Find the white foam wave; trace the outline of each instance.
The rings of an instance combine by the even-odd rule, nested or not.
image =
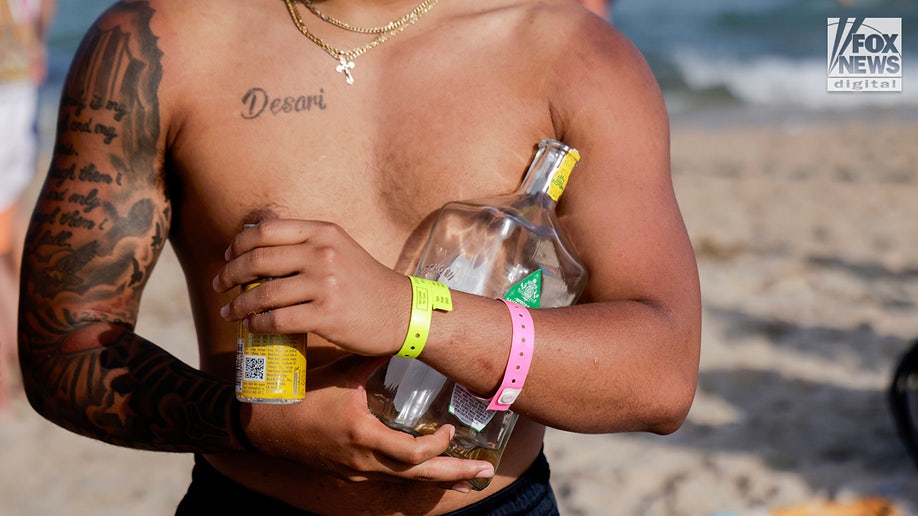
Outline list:
[[[915,73],[918,67],[909,67],[907,61],[903,69],[903,92],[827,92],[826,61],[815,58],[794,59],[780,56],[762,56],[744,60],[736,57],[707,57],[696,52],[684,51],[674,55],[673,62],[690,90],[695,91],[723,88],[733,97],[744,103],[769,107],[786,107],[818,110],[827,109],[837,110],[858,109],[871,106],[890,107],[918,107],[918,80]],[[909,78],[915,78],[915,84],[910,84]]]

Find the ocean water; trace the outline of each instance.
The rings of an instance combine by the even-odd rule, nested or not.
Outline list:
[[[918,108],[918,0],[695,0],[684,2],[665,0],[621,0],[613,4],[613,22],[643,52],[662,87],[670,112],[676,115],[722,108],[778,113],[823,113],[842,112],[863,113],[874,109],[897,110]],[[903,68],[903,92],[874,92],[828,93],[826,89],[827,69],[827,19],[845,17],[902,18],[902,33],[897,43],[901,44]]]
[[[93,22],[108,6],[112,4],[114,0],[57,0],[57,10],[48,36],[49,56],[49,75],[46,90],[59,90],[71,60],[82,37]]]
[[[41,138],[41,147],[47,151],[53,143],[53,132],[61,90],[68,68],[82,37],[95,20],[113,1],[109,0],[57,0],[57,10],[48,35],[48,73],[47,80],[41,89],[38,127]]]
[[[875,110],[905,112],[918,111],[918,0],[614,0],[612,23],[631,39],[644,54],[662,87],[669,111],[674,117],[709,112],[721,112],[740,115],[744,112],[791,113],[863,113]],[[886,93],[826,93],[827,19],[831,17],[894,17],[902,19],[901,49],[903,53],[903,91]],[[54,111],[67,68],[82,35],[96,17],[110,4],[112,0],[58,0],[58,13],[51,31],[49,80],[43,91],[43,105]]]

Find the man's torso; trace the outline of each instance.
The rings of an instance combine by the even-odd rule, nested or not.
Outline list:
[[[354,60],[352,86],[336,68],[339,63],[296,29],[282,0],[256,0],[244,2],[184,2],[153,17],[152,28],[162,52],[163,73],[159,96],[166,148],[166,171],[173,212],[170,238],[187,276],[204,370],[229,380],[233,375],[236,327],[219,317],[219,309],[230,297],[213,293],[210,283],[224,263],[224,249],[243,224],[268,217],[327,220],[339,224],[381,263],[410,274],[434,213],[444,202],[506,193],[516,188],[541,137],[559,137],[557,114],[551,104],[552,91],[559,83],[555,68],[569,42],[545,21],[558,7],[534,8],[525,4],[443,0],[413,26]],[[294,502],[305,501],[313,511],[342,510],[342,500],[354,500],[364,507],[405,492],[402,483],[356,485],[273,461],[225,456],[210,458],[216,467],[237,481]],[[502,474],[485,494],[506,484],[527,467],[541,447],[542,427],[523,420],[503,461]],[[353,49],[373,38],[337,30],[299,7],[306,25],[333,46]],[[311,369],[341,355],[334,347],[310,335],[307,357]],[[439,499],[442,489],[415,490],[418,501]],[[463,504],[473,500],[449,493],[442,503]]]

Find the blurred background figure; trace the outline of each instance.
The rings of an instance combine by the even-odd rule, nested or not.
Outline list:
[[[55,0],[0,0],[0,409],[6,404],[11,382],[10,374],[15,365],[16,343],[16,305],[21,234],[19,229],[24,226],[18,219],[20,197],[29,185],[35,173],[38,145],[36,122],[39,89],[47,75],[47,56],[45,38],[56,5]]]
[[[599,16],[607,20],[610,20],[610,16],[612,0],[577,0],[584,6]]]

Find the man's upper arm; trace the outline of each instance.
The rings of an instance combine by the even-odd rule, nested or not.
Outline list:
[[[235,401],[231,384],[208,377],[133,332],[141,292],[166,241],[170,220],[170,206],[163,174],[163,137],[158,93],[163,75],[157,39],[151,30],[153,11],[147,2],[123,2],[113,7],[90,29],[76,55],[63,91],[54,156],[29,227],[23,263],[19,336],[24,388],[34,408],[48,419],[74,432],[118,445],[155,450],[207,452],[239,448],[238,440],[231,433],[229,420]]]
[[[162,76],[161,55],[150,27],[152,11],[144,2],[116,5],[89,30],[75,56],[63,91],[53,158],[33,214],[26,241],[23,269],[22,323],[27,330],[26,346],[51,345],[70,329],[96,320],[133,326],[142,288],[168,234],[169,206],[163,181],[158,90]]]
[[[696,264],[672,187],[669,148],[669,123],[662,95],[650,70],[637,50],[613,29],[599,26],[596,30],[583,32],[583,50],[568,52],[570,73],[565,80],[560,97],[562,105],[556,107],[562,118],[561,127],[566,142],[580,150],[583,158],[559,207],[562,221],[587,263],[592,279],[584,296],[589,300],[628,299],[647,302],[667,309],[697,312],[698,293]]]

